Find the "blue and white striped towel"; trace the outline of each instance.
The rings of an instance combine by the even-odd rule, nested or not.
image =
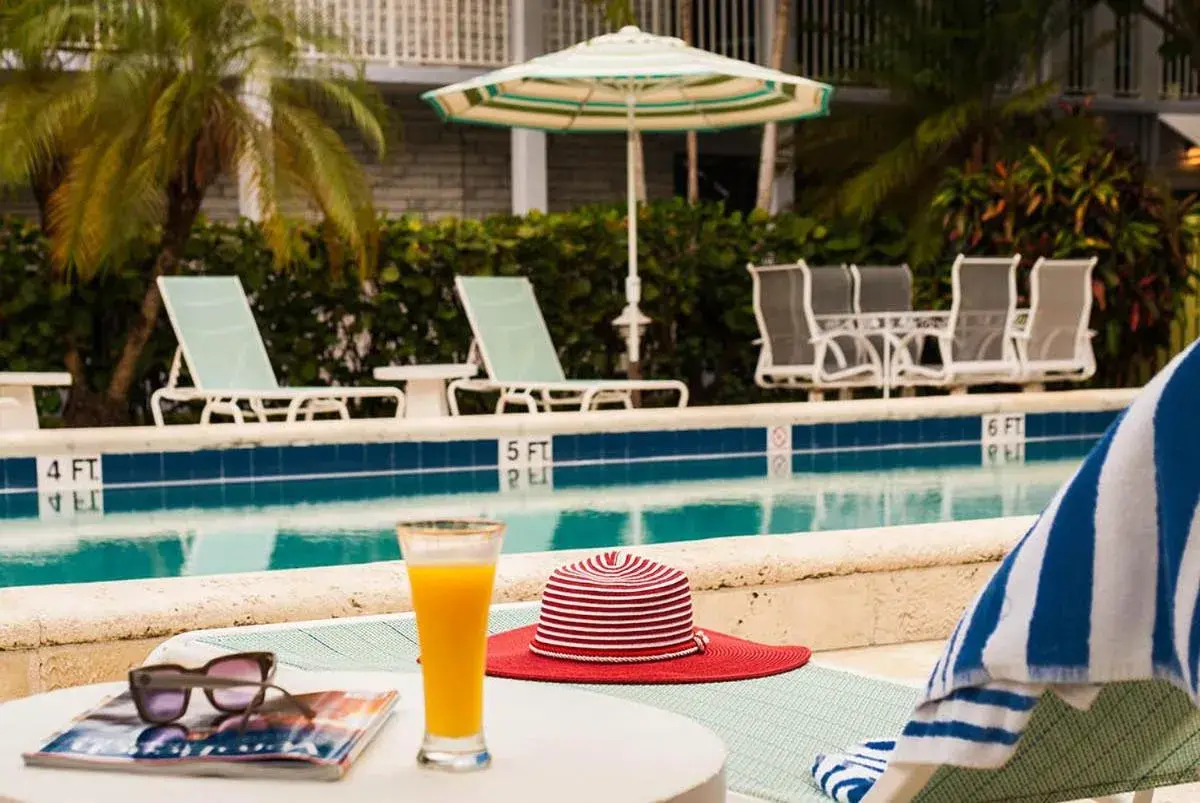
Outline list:
[[[927,683],[924,697],[891,750],[870,748],[886,742],[869,742],[845,755],[818,756],[812,771],[817,784],[838,801],[858,801],[869,789],[890,759],[905,762],[995,769],[1010,759],[1040,697],[1048,688],[1079,709],[1090,707],[1104,683],[1161,678],[1184,690],[1197,703],[1200,650],[1200,514],[1200,351],[1195,343],[1160,372],[1111,427],[1009,555],[957,625]]]

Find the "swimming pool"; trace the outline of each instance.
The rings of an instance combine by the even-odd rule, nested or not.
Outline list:
[[[356,564],[400,558],[392,527],[398,519],[416,516],[485,515],[507,522],[506,553],[663,543],[743,535],[809,532],[1037,514],[1072,472],[1095,438],[1081,438],[1041,444],[1016,465],[982,466],[979,445],[900,450],[794,455],[791,476],[763,477],[762,457],[623,463],[555,467],[553,487],[497,491],[495,472],[470,471],[235,484],[184,484],[102,489],[94,511],[83,510],[68,520],[45,514],[47,501],[36,494],[10,494],[0,499],[0,587],[202,575]]]

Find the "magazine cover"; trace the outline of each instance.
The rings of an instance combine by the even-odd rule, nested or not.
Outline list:
[[[388,716],[398,699],[395,691],[362,692],[328,691],[296,695],[317,714],[311,721],[281,699],[273,698],[249,717],[215,711],[199,691],[194,692],[186,717],[167,725],[151,725],[141,720],[127,691],[106,700],[50,738],[38,749],[23,755],[28,765],[146,772],[340,779]]]

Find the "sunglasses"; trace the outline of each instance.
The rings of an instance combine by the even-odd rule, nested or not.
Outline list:
[[[310,720],[316,716],[311,708],[286,690],[272,682],[276,666],[275,654],[267,652],[246,652],[215,658],[199,668],[190,669],[176,664],[163,664],[139,667],[129,671],[130,694],[140,718],[149,724],[164,725],[180,719],[187,711],[193,689],[201,689],[214,709],[224,713],[249,715],[263,703],[268,690],[278,690],[289,703]]]

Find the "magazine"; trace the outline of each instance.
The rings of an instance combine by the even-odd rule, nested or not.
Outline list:
[[[48,739],[40,748],[22,755],[27,765],[36,766],[176,774],[326,780],[340,780],[388,718],[397,701],[397,691],[326,691],[295,695],[310,706],[317,716],[311,721],[281,700],[270,700],[249,717],[215,711],[200,691],[194,692],[186,717],[167,725],[150,725],[140,719],[128,691],[109,698]]]

